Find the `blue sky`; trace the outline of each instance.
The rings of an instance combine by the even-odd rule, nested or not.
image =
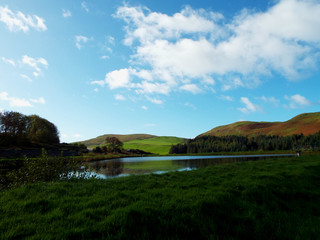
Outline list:
[[[116,1],[108,0],[86,1],[0,0],[0,111],[17,111],[27,115],[36,114],[54,123],[59,129],[61,142],[70,142],[88,139],[107,133],[122,134],[141,133],[192,138],[214,127],[242,120],[259,121],[285,121],[301,113],[319,111],[319,99],[320,1],[311,0],[254,1],[250,0],[211,1]]]

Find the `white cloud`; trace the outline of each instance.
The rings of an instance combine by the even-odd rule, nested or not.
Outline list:
[[[222,95],[218,98],[226,101],[233,101],[233,98],[230,96],[224,95]]]
[[[10,106],[15,107],[32,107],[34,106],[30,103],[32,102],[38,104],[45,104],[45,99],[42,97],[37,98],[39,99],[31,99],[27,100],[22,98],[10,97],[9,98],[9,94],[6,92],[0,92],[0,100],[8,102]]]
[[[84,0],[81,4],[81,8],[85,10],[87,12],[89,12],[89,8],[88,8],[86,3]]]
[[[197,85],[193,84],[186,84],[182,86],[181,85],[180,89],[190,92],[194,94],[201,93],[202,91]]]
[[[262,111],[261,107],[257,105],[252,103],[249,99],[250,98],[245,97],[241,97],[241,102],[246,105],[245,106],[244,108],[238,108],[238,110],[244,113],[256,112],[257,111]]]
[[[108,43],[114,45],[115,44],[115,40],[114,37],[110,36],[107,36],[106,38]]]
[[[36,103],[45,104],[46,102],[44,98],[42,97],[37,98],[39,99],[30,99],[31,102]]]
[[[106,55],[104,55],[99,58],[101,59],[109,59],[110,57]]]
[[[280,100],[275,98],[276,97],[267,97],[263,96],[255,99],[260,99],[266,103],[270,103],[277,107],[279,106]]]
[[[70,10],[67,10],[63,9],[62,11],[62,15],[64,18],[68,18],[72,16],[72,14]]]
[[[284,98],[289,101],[289,106],[285,105],[285,107],[288,107],[292,109],[301,108],[303,108],[311,105],[312,103],[307,99],[299,94],[297,94],[290,96],[285,96]]]
[[[26,15],[23,13],[19,11],[15,13],[8,8],[8,6],[4,7],[0,6],[0,21],[6,24],[7,28],[11,31],[20,31],[27,32],[32,28],[33,28],[38,31],[43,31],[47,30],[47,28],[45,24],[45,20],[36,15]]]
[[[20,76],[28,81],[28,82],[32,82],[32,79],[28,76],[24,74],[21,74]]]
[[[80,35],[76,35],[78,36],[75,36],[75,43],[76,47],[80,50],[83,46],[83,44],[87,43],[89,40],[92,40],[92,38],[89,38],[85,36]]]
[[[196,106],[188,102],[187,101],[184,105],[191,108],[195,110],[198,108],[194,107]]]
[[[119,94],[117,94],[113,97],[115,97],[115,99],[121,101],[125,101],[126,99],[123,95]]]
[[[148,101],[152,102],[152,103],[160,105],[163,104],[163,101],[158,99],[149,97],[148,96],[146,97]]]
[[[37,78],[42,71],[42,68],[48,68],[48,63],[45,59],[41,57],[37,59],[30,57],[26,55],[25,54],[22,58],[22,63],[29,66],[34,69],[33,75]]]
[[[121,70],[116,70],[107,74],[106,75],[105,79],[105,83],[109,85],[110,89],[114,89],[122,87],[130,87],[130,74],[128,69],[119,69]]]
[[[243,87],[253,87],[260,84],[260,76],[270,76],[275,73],[284,76],[289,80],[293,80],[316,67],[319,60],[320,40],[320,5],[319,1],[303,0],[279,0],[273,6],[263,12],[244,10],[230,20],[226,19],[219,13],[201,9],[197,10],[187,7],[172,15],[155,12],[143,7],[130,7],[126,5],[118,8],[115,17],[124,20],[126,24],[125,29],[126,36],[123,42],[134,50],[129,63],[130,74],[135,78],[130,88],[135,88],[139,94],[168,94],[172,91],[176,91],[193,86],[193,89],[210,89],[210,85],[216,84],[214,79],[218,79],[223,91]],[[143,72],[148,73],[148,77],[137,74]],[[120,87],[128,87],[128,84]],[[193,91],[198,94],[201,91]],[[186,78],[190,82],[185,82]]]
[[[16,64],[14,60],[3,57],[1,57],[1,60],[4,62],[13,66],[16,66]]]
[[[1,92],[0,95],[0,100],[9,102],[9,105],[13,107],[32,107],[30,101],[21,98],[9,97],[9,94],[6,92]]]
[[[140,107],[144,110],[148,110],[148,107],[144,106],[142,106]]]

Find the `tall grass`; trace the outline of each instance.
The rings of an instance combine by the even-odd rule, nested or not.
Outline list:
[[[320,235],[320,161],[319,154],[297,158],[283,158],[253,162],[244,162],[232,164],[224,164],[186,172],[178,172],[156,175],[135,176],[108,180],[75,180],[30,184],[2,192],[0,196],[0,239],[19,239],[24,238],[39,239],[201,239],[317,239]]]

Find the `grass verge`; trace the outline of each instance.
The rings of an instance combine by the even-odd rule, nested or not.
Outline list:
[[[108,180],[79,180],[32,184],[1,192],[0,197],[0,239],[19,239],[23,238],[38,239],[87,239],[91,238],[106,239],[293,239],[317,239],[320,234],[320,155],[309,155],[298,158],[294,157],[230,164],[224,164],[186,172],[178,172],[156,175],[135,176]]]

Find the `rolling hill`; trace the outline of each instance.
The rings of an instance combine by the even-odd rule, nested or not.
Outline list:
[[[131,134],[127,135],[111,134],[105,134],[92,139],[80,142],[84,144],[89,148],[93,148],[97,146],[101,146],[105,145],[105,141],[106,137],[117,137],[120,141],[124,143],[124,149],[139,149],[144,151],[153,153],[158,154],[168,154],[171,146],[177,144],[185,142],[184,138],[173,137],[163,136],[159,136],[144,134]]]
[[[307,113],[301,114],[287,121],[283,122],[260,122],[242,121],[214,128],[211,130],[198,136],[204,136],[208,135],[213,136],[224,136],[228,135],[247,136],[268,135],[272,135],[287,136],[295,134],[303,134],[306,136],[320,131],[320,112],[313,113]]]
[[[130,134],[126,135],[118,134],[106,134],[104,135],[98,136],[98,137],[87,140],[81,142],[79,143],[85,144],[88,148],[102,145],[106,144],[105,143],[106,136],[107,137],[116,137],[122,142],[126,142],[136,140],[140,140],[157,137],[158,136],[146,134]]]

